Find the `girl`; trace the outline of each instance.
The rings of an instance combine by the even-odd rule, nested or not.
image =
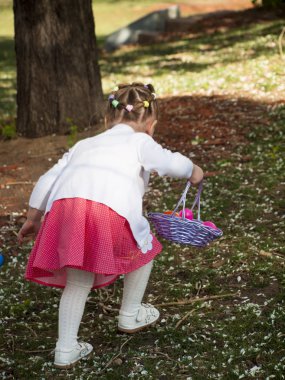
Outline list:
[[[134,83],[130,85],[122,85],[109,96],[105,121],[109,129],[99,135],[80,141],[72,148],[46,173],[38,181],[30,197],[27,219],[18,235],[19,243],[29,234],[36,234],[37,238],[29,259],[26,272],[26,279],[50,286],[64,287],[59,307],[58,339],[55,351],[55,366],[59,368],[68,368],[84,357],[90,354],[93,348],[89,343],[78,342],[77,335],[87,297],[91,289],[102,287],[114,282],[118,276],[125,274],[124,279],[123,297],[118,320],[118,329],[126,333],[133,333],[154,323],[159,317],[159,311],[151,305],[141,303],[152,267],[154,257],[161,252],[162,246],[151,232],[149,224],[142,214],[142,200],[151,171],[156,171],[160,176],[167,175],[174,177],[190,179],[193,184],[199,183],[203,177],[203,171],[183,155],[164,149],[152,139],[158,116],[157,102],[153,86]],[[41,219],[44,212],[45,216],[41,226]]]

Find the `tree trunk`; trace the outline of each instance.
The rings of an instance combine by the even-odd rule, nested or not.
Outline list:
[[[102,119],[103,113],[103,97],[96,42],[95,31],[91,0],[14,0],[15,34],[15,42],[17,62],[17,131],[25,137],[36,137],[56,133],[65,133],[69,130],[71,123],[81,129],[89,125],[91,117],[95,123]]]

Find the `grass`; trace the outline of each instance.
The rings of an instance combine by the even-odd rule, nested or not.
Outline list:
[[[3,339],[0,372],[3,378],[25,379],[28,373],[31,379],[46,378],[92,379],[96,377],[104,379],[168,379],[175,374],[175,379],[284,379],[285,360],[283,339],[285,326],[284,297],[285,240],[282,213],[284,202],[278,195],[281,190],[280,179],[284,170],[283,152],[271,149],[284,141],[284,106],[271,110],[270,117],[272,121],[270,129],[255,127],[248,133],[249,144],[240,149],[240,153],[246,155],[251,154],[254,159],[239,166],[233,161],[234,167],[224,166],[222,175],[208,179],[205,190],[207,196],[202,207],[205,217],[216,214],[215,221],[224,231],[224,238],[203,250],[175,245],[164,242],[164,253],[157,260],[149,286],[147,300],[154,303],[166,303],[201,296],[221,295],[221,299],[197,302],[187,306],[160,307],[162,318],[157,326],[130,338],[116,333],[115,309],[119,307],[121,295],[121,282],[105,291],[92,293],[87,305],[80,336],[96,344],[94,356],[73,369],[61,372],[53,368],[50,352],[54,347],[59,291],[24,282],[19,274],[23,275],[29,244],[16,252],[14,242],[7,239],[3,247],[4,253],[12,255],[1,272],[1,288],[0,292],[2,320],[0,328]],[[174,206],[181,189],[179,181],[154,177],[151,185],[160,197],[148,196],[148,208],[161,209]],[[107,365],[125,342],[120,359]],[[191,310],[193,314],[177,328],[176,323]],[[100,303],[111,306],[114,310],[104,312]],[[230,293],[232,297],[222,297]],[[230,197],[230,202],[223,202]]]
[[[270,23],[258,24],[232,30],[226,33],[220,32],[211,35],[197,36],[196,38],[182,37],[179,41],[175,41],[165,44],[146,46],[134,51],[132,48],[124,48],[113,55],[114,67],[103,64],[103,73],[107,68],[108,80],[104,87],[108,87],[108,82],[122,81],[127,76],[131,80],[137,78],[153,81],[161,94],[177,94],[209,91],[222,93],[236,91],[251,92],[251,94],[269,94],[275,91],[284,91],[283,77],[284,71],[278,55],[277,44],[277,39],[284,23],[280,20]]]
[[[167,7],[179,2],[179,0],[169,1],[171,0],[166,0],[162,2],[158,1],[148,0],[144,1],[140,0],[135,2],[131,0],[120,0],[119,4],[112,0],[93,0],[93,9],[96,26],[96,34],[101,38],[111,33],[119,28],[128,24],[156,9],[160,9],[161,6]],[[13,4],[12,0],[1,0],[0,3],[1,17],[0,32],[0,36],[13,37],[14,33],[13,18],[13,14],[12,10]],[[183,11],[182,16],[188,16],[187,12]],[[211,3],[213,0],[208,0],[203,3]],[[198,2],[200,1],[192,1],[192,3]]]
[[[125,82],[126,76],[131,81],[150,81],[156,84],[157,91],[161,96],[188,93],[227,93],[239,91],[253,95],[269,97],[273,94],[282,94],[284,90],[284,70],[278,54],[277,40],[284,24],[282,19],[273,21],[261,22],[211,34],[199,35],[193,38],[183,37],[178,41],[152,45],[138,48],[126,47],[112,54],[101,54],[100,60],[104,92],[108,93],[119,82]],[[0,26],[1,67],[0,82],[1,99],[0,112],[6,117],[8,112],[15,113],[15,56],[14,52],[12,14],[11,7],[3,7],[5,23]],[[140,2],[124,1],[115,7],[112,1],[99,1],[94,4],[94,13],[98,15],[97,30],[97,36],[101,44],[106,35],[130,21],[130,17],[136,17],[146,11],[147,6],[154,2]],[[104,21],[111,16],[110,23]]]
[[[210,164],[207,168],[221,174],[208,178],[205,187],[202,207],[203,219],[213,219],[224,232],[223,238],[203,250],[163,242],[165,251],[156,260],[146,298],[150,303],[161,304],[199,297],[221,296],[217,299],[203,300],[188,305],[160,306],[162,319],[155,327],[130,337],[116,333],[116,311],[120,304],[122,279],[108,289],[90,294],[79,336],[95,344],[95,354],[71,370],[59,371],[52,367],[52,353],[56,337],[57,311],[60,291],[22,281],[27,257],[32,245],[27,244],[18,249],[12,232],[19,228],[13,223],[1,228],[0,237],[7,263],[0,269],[0,319],[0,377],[4,379],[109,379],[181,379],[185,380],[220,379],[285,379],[285,363],[284,335],[285,327],[285,277],[284,160],[285,108],[282,96],[284,89],[284,65],[278,55],[276,43],[283,21],[277,19],[253,24],[209,35],[185,36],[177,40],[151,46],[124,48],[110,55],[102,55],[101,63],[104,88],[106,93],[117,83],[128,79],[154,82],[160,95],[201,94],[212,100],[214,95],[227,96],[232,102],[245,97],[256,102],[253,122],[235,127],[245,136],[245,140],[226,155],[222,147],[215,147],[220,157],[209,157],[203,150],[199,159]],[[9,37],[1,37],[1,89],[2,121],[14,117],[15,77],[13,43]],[[151,191],[147,196],[147,209],[152,210],[171,209],[176,202],[184,186],[180,181],[164,178],[152,177]],[[205,139],[195,137],[193,147],[203,146]],[[191,310],[192,314],[177,327],[177,323]],[[186,143],[180,136],[175,144]],[[119,360],[111,361],[120,351]],[[110,310],[104,309],[101,304],[111,306]],[[250,113],[245,106],[241,112]],[[231,124],[236,120],[224,120]],[[239,157],[251,157],[243,161]],[[174,118],[177,112],[171,109]]]

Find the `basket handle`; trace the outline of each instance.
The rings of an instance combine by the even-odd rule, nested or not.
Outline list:
[[[182,218],[185,219],[185,211],[186,199],[187,193],[191,186],[191,182],[189,181],[188,180],[184,191],[183,192],[181,197],[174,209],[171,215],[172,216],[174,216],[175,213],[178,209],[181,204],[182,203],[183,203],[182,214]],[[198,221],[200,221],[200,199],[202,191],[203,185],[203,179],[199,184],[198,190],[191,208],[192,211],[197,204],[198,207]]]

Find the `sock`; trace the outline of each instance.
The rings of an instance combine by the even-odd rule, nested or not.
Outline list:
[[[123,298],[121,306],[120,313],[127,313],[132,315],[136,315],[136,314],[140,308],[142,299],[144,295],[145,291],[153,265],[153,260],[145,265],[136,270],[125,275],[124,280]]]
[[[78,344],[77,337],[79,327],[83,314],[87,297],[92,287],[94,279],[94,274],[86,271],[69,268],[67,268],[67,282],[60,301],[59,310],[59,316],[58,329],[59,337],[55,348],[70,350]]]

